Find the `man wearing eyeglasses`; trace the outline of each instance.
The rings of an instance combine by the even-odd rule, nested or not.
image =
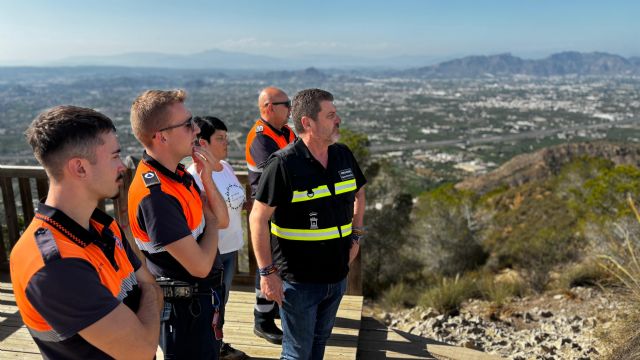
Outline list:
[[[164,293],[165,304],[161,318],[160,345],[166,359],[218,359],[222,334],[220,321],[224,307],[224,289],[221,263],[218,256],[218,229],[227,227],[229,221],[226,206],[210,175],[216,160],[208,149],[195,145],[199,131],[184,103],[187,94],[182,90],[169,91],[149,90],[137,97],[131,107],[131,124],[134,134],[145,149],[129,190],[128,208],[131,230],[137,244],[146,258],[149,270],[155,275]],[[201,199],[201,191],[180,161],[191,155],[202,180],[205,196]]]
[[[284,147],[295,139],[295,135],[287,123],[290,116],[291,102],[284,91],[275,87],[267,87],[260,92],[258,103],[260,117],[255,123],[249,132],[247,138],[245,151],[249,181],[251,185],[252,198],[255,197],[257,186],[264,167],[271,154]],[[282,332],[276,325],[274,320],[278,309],[274,302],[266,299],[260,289],[260,276],[256,272],[256,303],[254,307],[254,333],[272,343],[279,345],[282,341]]]

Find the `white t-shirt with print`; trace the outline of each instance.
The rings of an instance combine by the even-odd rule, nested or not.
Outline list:
[[[225,160],[220,160],[223,168],[220,172],[212,171],[212,178],[227,205],[229,217],[229,227],[219,230],[219,237],[218,248],[221,254],[227,253],[241,249],[244,243],[243,232],[241,222],[241,213],[244,202],[246,201],[246,197],[244,188],[235,175],[231,166]],[[200,189],[203,190],[203,184],[196,170],[195,163],[188,167],[187,171],[192,174]]]

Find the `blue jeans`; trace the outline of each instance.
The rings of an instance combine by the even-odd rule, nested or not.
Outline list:
[[[224,254],[220,254],[220,259],[223,265],[224,276],[223,277],[223,281],[225,285],[225,305],[228,300],[229,296],[229,292],[232,284],[232,281],[236,271],[237,261],[236,255],[239,251],[234,251]]]
[[[283,338],[281,359],[318,360],[323,358],[326,344],[330,336],[333,327],[340,302],[346,290],[346,278],[339,282],[332,284],[298,283],[292,283],[283,280],[284,298],[280,311],[283,330],[284,334]]]

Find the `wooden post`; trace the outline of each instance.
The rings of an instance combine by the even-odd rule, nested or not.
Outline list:
[[[47,196],[49,184],[48,183],[48,179],[46,178],[37,178],[36,181],[36,186],[37,190],[38,198],[39,201],[43,199]]]
[[[361,261],[362,245],[357,256],[351,264],[347,280],[347,286],[346,295],[356,295],[361,296],[363,291],[362,288],[362,266]]]
[[[30,179],[22,177],[18,179],[19,184],[19,188],[22,206],[23,212],[23,218],[26,226],[29,222],[34,216],[33,197],[32,199],[31,186]]]
[[[8,252],[16,243],[19,236],[16,206],[11,177],[2,177],[0,180],[0,186],[2,190],[2,195],[5,213],[5,217],[8,231],[8,250],[5,246],[4,242],[0,243],[0,263],[6,263],[8,260]]]
[[[128,156],[124,162],[127,169],[123,175],[123,185],[121,186],[118,198],[114,200],[114,211],[117,220],[124,232],[130,246],[141,261],[145,261],[144,256],[136,243],[130,228],[128,213],[128,190],[136,171],[137,166],[139,161],[134,157]]]

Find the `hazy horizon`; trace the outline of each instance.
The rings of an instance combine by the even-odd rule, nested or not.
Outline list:
[[[606,52],[627,57],[640,55],[640,44],[634,39],[640,28],[633,15],[640,13],[640,3],[617,0],[607,2],[589,1],[505,1],[478,2],[469,0],[441,2],[436,1],[402,0],[392,3],[377,1],[342,2],[329,0],[319,4],[287,0],[271,4],[246,1],[189,1],[183,4],[156,2],[145,0],[132,2],[121,0],[88,4],[78,0],[12,2],[0,0],[0,65],[41,65],[72,57],[109,56],[132,53],[192,54],[214,49],[230,52],[289,59],[319,56],[348,57],[379,59],[402,57],[441,60],[470,55],[490,55],[508,52],[523,58],[541,58],[560,51]]]

